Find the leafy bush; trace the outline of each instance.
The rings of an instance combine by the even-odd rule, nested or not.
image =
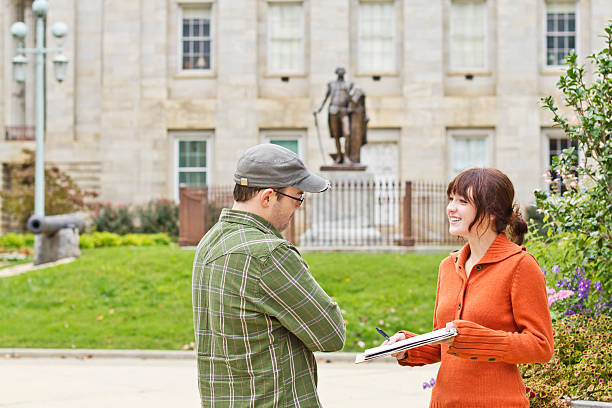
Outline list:
[[[601,279],[608,294],[612,284],[608,276],[612,267],[612,147],[610,140],[612,133],[612,52],[612,22],[605,29],[606,47],[598,53],[587,57],[594,67],[593,80],[589,86],[585,81],[585,68],[577,66],[577,58],[575,54],[568,55],[566,74],[561,76],[557,85],[564,95],[564,103],[575,112],[575,119],[570,120],[560,115],[552,97],[543,98],[544,106],[552,112],[555,124],[563,129],[567,137],[578,144],[579,157],[574,147],[564,150],[561,155],[553,159],[552,169],[555,179],[548,181],[553,185],[562,185],[564,190],[550,195],[542,191],[535,192],[538,209],[544,216],[543,221],[548,224],[547,239],[551,244],[562,235],[571,239],[572,252],[576,256],[565,266],[568,271],[585,268],[586,276],[591,279]]]
[[[152,234],[137,234],[139,233],[128,234],[121,236],[117,234],[109,232],[95,232],[91,234],[82,234],[80,237],[80,248],[94,248],[120,246],[141,246],[164,245],[170,245],[172,241],[168,235],[164,233]]]
[[[569,400],[594,400],[608,402],[612,402],[612,339],[612,317],[605,315],[601,315],[594,318],[577,315],[573,315],[563,320],[559,320],[553,324],[555,348],[555,352],[550,362],[543,364],[534,363],[521,366],[520,370],[527,387],[527,393],[530,400],[530,408],[540,408],[569,407]]]
[[[115,207],[112,203],[108,202],[108,203],[99,204],[95,210],[92,219],[96,231],[104,231],[119,234],[126,234],[136,232],[135,229],[130,211],[128,206],[121,204]]]
[[[8,233],[0,237],[0,246],[7,248],[20,248],[26,246],[26,242],[23,234]]]
[[[10,188],[4,191],[0,191],[0,196],[2,200],[2,209],[13,216],[18,223],[24,228],[28,217],[33,213],[34,201],[35,152],[29,149],[23,149],[26,159],[20,163],[9,163],[8,168],[10,180]],[[86,191],[79,188],[69,175],[63,172],[57,166],[46,167],[44,171],[45,187],[45,215],[51,215],[71,213],[90,208],[88,200],[97,197],[97,193],[92,191]]]
[[[153,233],[164,232],[171,236],[178,237],[178,205],[172,201],[164,199],[160,199],[158,200],[153,200],[142,206],[136,208],[136,212],[140,222],[139,231],[143,233]]]

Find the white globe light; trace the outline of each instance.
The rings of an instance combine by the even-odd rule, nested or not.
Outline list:
[[[61,22],[57,22],[51,27],[51,31],[53,35],[57,38],[61,38],[65,37],[68,33],[68,27],[65,23]]]
[[[45,17],[48,11],[49,5],[47,0],[35,0],[32,5],[32,9],[34,13],[37,17]]]
[[[27,31],[27,26],[22,22],[15,22],[11,27],[11,34],[16,38],[22,40],[26,37]]]

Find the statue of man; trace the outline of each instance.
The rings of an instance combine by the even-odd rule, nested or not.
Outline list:
[[[328,83],[327,91],[321,106],[315,112],[315,114],[320,113],[328,99],[330,100],[328,114],[328,121],[330,137],[334,138],[337,152],[334,159],[335,163],[339,164],[344,162],[344,156],[341,149],[340,138],[344,137],[349,141],[350,133],[349,109],[350,93],[353,87],[353,83],[344,80],[344,76],[346,72],[343,67],[339,67],[334,71],[337,75],[337,79]]]

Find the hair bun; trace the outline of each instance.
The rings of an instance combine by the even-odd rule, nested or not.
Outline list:
[[[508,224],[508,232],[510,236],[510,239],[518,245],[521,245],[524,239],[524,236],[528,229],[527,223],[526,223],[521,214],[520,208],[518,204],[513,204],[513,211]]]

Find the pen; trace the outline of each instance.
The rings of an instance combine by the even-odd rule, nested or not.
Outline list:
[[[389,340],[389,336],[381,329],[377,327],[376,330],[387,340]]]

